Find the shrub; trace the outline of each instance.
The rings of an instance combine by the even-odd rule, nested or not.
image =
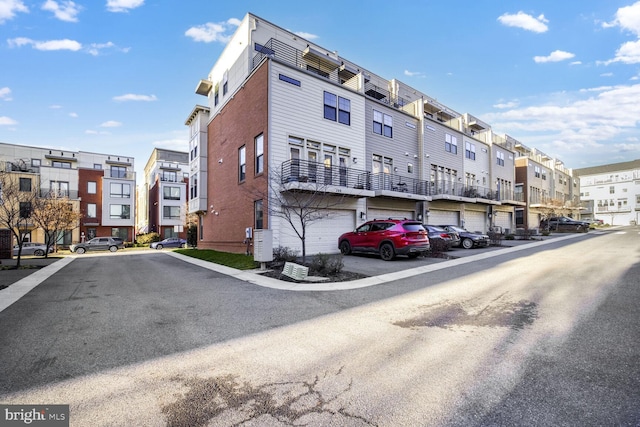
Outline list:
[[[515,236],[512,234],[509,234],[505,235],[505,240],[515,240]]]
[[[435,239],[430,239],[430,249],[431,253],[442,253],[448,251],[449,248],[447,242],[442,239],[437,239],[433,238]]]
[[[160,237],[158,233],[154,232],[151,233],[143,234],[137,236],[137,243],[140,245],[147,245],[153,242],[155,242],[160,241]]]
[[[293,262],[297,261],[298,252],[290,248],[286,247],[278,246],[273,249],[273,262]]]
[[[322,253],[319,253],[313,257],[310,266],[310,270],[320,275],[334,275],[340,273],[344,267],[343,256],[342,254],[331,255]]]

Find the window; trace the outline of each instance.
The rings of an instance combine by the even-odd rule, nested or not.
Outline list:
[[[263,217],[264,213],[263,212],[263,202],[262,200],[258,200],[254,202],[255,227],[255,229],[262,229],[264,228]]]
[[[19,205],[19,215],[21,219],[25,219],[31,217],[32,210],[32,206],[31,202],[20,202]]]
[[[71,169],[71,163],[67,162],[56,161],[52,161],[52,167],[57,168]]]
[[[126,167],[120,166],[111,166],[110,169],[110,176],[113,178],[125,178],[126,176]]]
[[[453,154],[457,154],[457,137],[445,133],[445,151]]]
[[[130,184],[126,183],[110,183],[110,196],[114,198],[130,198]]]
[[[177,173],[174,171],[162,171],[161,180],[161,181],[170,182],[178,182],[177,177]]]
[[[279,80],[286,82],[299,87],[301,86],[301,82],[300,81],[287,76],[282,74],[279,74]]]
[[[69,197],[69,182],[55,181],[51,181],[50,184],[50,192],[61,197]]]
[[[97,205],[93,203],[89,203],[88,205],[87,203],[87,217],[90,218],[96,218],[97,216]]]
[[[501,166],[505,166],[504,155],[505,154],[501,152],[497,152],[497,164]]]
[[[32,159],[31,162],[31,166],[34,167],[40,167],[41,165],[41,160],[39,159]]]
[[[261,134],[255,138],[255,154],[256,158],[255,171],[256,174],[260,174],[264,172],[264,153],[263,134]]]
[[[193,174],[190,180],[190,199],[194,199],[198,197],[198,174]]]
[[[110,205],[110,219],[130,219],[130,205]]]
[[[377,134],[382,135],[386,137],[392,138],[393,132],[392,130],[393,126],[393,120],[392,116],[383,113],[373,109],[373,132]]]
[[[337,96],[328,92],[324,92],[324,118],[329,120],[336,121],[337,115]]]
[[[412,163],[408,163],[407,166],[407,173],[413,173],[413,167]]]
[[[102,170],[102,165],[100,164],[94,164],[93,167],[94,170]]]
[[[309,71],[316,74],[320,76],[328,79],[330,77],[329,73],[325,72],[318,68],[310,65],[307,65],[306,67],[307,71]]]
[[[539,166],[535,166],[534,169],[534,175],[536,178],[540,178],[541,176],[541,170]],[[499,161],[499,156],[498,159]],[[500,154],[499,152],[498,154]]]
[[[123,241],[127,241],[128,237],[128,232],[127,228],[117,228],[115,227],[111,229],[111,237],[116,237],[122,239]]]
[[[176,187],[166,186],[163,189],[163,199],[166,200],[180,200],[181,196],[181,194],[180,187]]]
[[[87,193],[90,194],[96,194],[97,192],[97,183],[93,181],[89,181],[87,184]]]
[[[214,106],[217,106],[219,102],[219,83],[216,83],[214,91]]]
[[[228,71],[225,71],[224,75],[223,76],[223,96],[227,94],[228,90]]]
[[[350,125],[350,100],[338,96],[338,122],[346,125]]]
[[[469,143],[471,142],[466,142],[465,145],[465,157],[469,159],[474,160],[476,159],[476,149],[475,144]]]
[[[23,178],[21,177],[19,181],[19,185],[21,193],[22,192],[31,192],[32,190],[32,182],[31,178]]]
[[[178,206],[164,206],[163,209],[163,219],[180,219],[180,207]]]
[[[609,193],[611,194],[615,194],[615,186],[610,186],[609,189]]]
[[[239,149],[239,181],[242,182],[245,180],[246,176],[246,148],[247,147],[243,146]]]
[[[258,43],[254,43],[254,50],[258,52],[262,53],[266,55],[275,55],[275,51],[272,49],[266,47]]]

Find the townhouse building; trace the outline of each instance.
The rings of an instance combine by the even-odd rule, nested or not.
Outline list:
[[[527,202],[525,206],[516,208],[516,227],[533,229],[537,228],[541,220],[548,216],[555,215],[569,216],[578,219],[580,215],[581,208],[580,195],[580,182],[571,169],[565,167],[563,161],[551,157],[537,149],[528,147],[517,141],[514,146],[518,156],[516,160],[516,180],[518,184],[518,192],[523,194],[523,199]]]
[[[143,195],[140,199],[144,206],[140,206],[139,213],[139,233],[155,232],[159,234],[162,239],[172,237],[186,238],[186,231],[184,227],[188,210],[188,196],[187,191],[189,183],[189,154],[185,152],[154,148],[144,168],[144,182],[141,190]]]
[[[640,223],[640,160],[630,161],[586,168],[576,169],[575,172],[580,182],[580,198],[583,204],[581,215],[582,219],[600,220],[611,225],[627,225],[632,224],[636,225]]]
[[[247,229],[271,229],[274,245],[300,250],[300,232],[279,214],[283,206],[310,201],[320,193],[325,197],[326,209],[306,230],[307,253],[337,252],[337,237],[369,219],[392,217],[412,218],[431,224],[457,224],[473,231],[499,230],[513,233],[527,207],[523,185],[516,178],[516,162],[521,153],[514,138],[495,133],[490,126],[469,113],[462,114],[397,79],[385,79],[329,50],[317,45],[252,14],[247,14],[205,79],[197,84],[195,92],[207,97],[207,107],[196,106],[186,123],[190,128],[191,171],[199,171],[197,189],[190,200],[200,217],[199,247],[242,252]]]
[[[37,190],[40,197],[48,197],[52,194],[68,198],[76,210],[80,211],[82,217],[77,228],[60,234],[57,241],[58,245],[66,245],[99,236],[109,236],[120,237],[126,241],[134,240],[135,184],[134,159],[128,156],[64,150],[0,143],[0,165],[4,171],[20,175],[21,182]],[[27,232],[27,241],[44,241],[41,231],[36,229],[32,223]]]

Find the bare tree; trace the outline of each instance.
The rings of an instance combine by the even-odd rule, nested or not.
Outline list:
[[[69,231],[79,227],[79,223],[82,216],[80,212],[74,209],[72,204],[67,195],[53,190],[44,197],[38,198],[35,201],[32,216],[35,225],[42,229],[44,233],[46,246],[45,257],[48,257],[49,248],[55,244],[58,232],[63,231]]]
[[[259,197],[266,201],[263,207],[270,217],[280,218],[289,224],[300,240],[302,249],[302,261],[306,262],[306,254],[307,232],[311,225],[321,220],[327,219],[332,216],[331,209],[343,205],[345,196],[334,192],[328,191],[329,185],[319,182],[311,181],[307,179],[294,182],[287,182],[279,170],[271,170],[268,185],[268,194],[253,194],[254,198]]]
[[[33,229],[32,216],[33,207],[37,198],[37,183],[33,183],[29,177],[23,177],[18,173],[9,172],[4,170],[0,172],[0,227],[5,228],[10,230],[17,243],[19,248],[17,258],[16,267],[20,267],[21,263],[22,247],[30,230]]]

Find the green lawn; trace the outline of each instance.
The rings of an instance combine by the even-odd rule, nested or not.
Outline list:
[[[255,269],[259,264],[255,262],[252,255],[237,254],[217,251],[213,250],[195,249],[177,249],[175,252],[188,256],[215,263],[237,269],[242,270]]]

